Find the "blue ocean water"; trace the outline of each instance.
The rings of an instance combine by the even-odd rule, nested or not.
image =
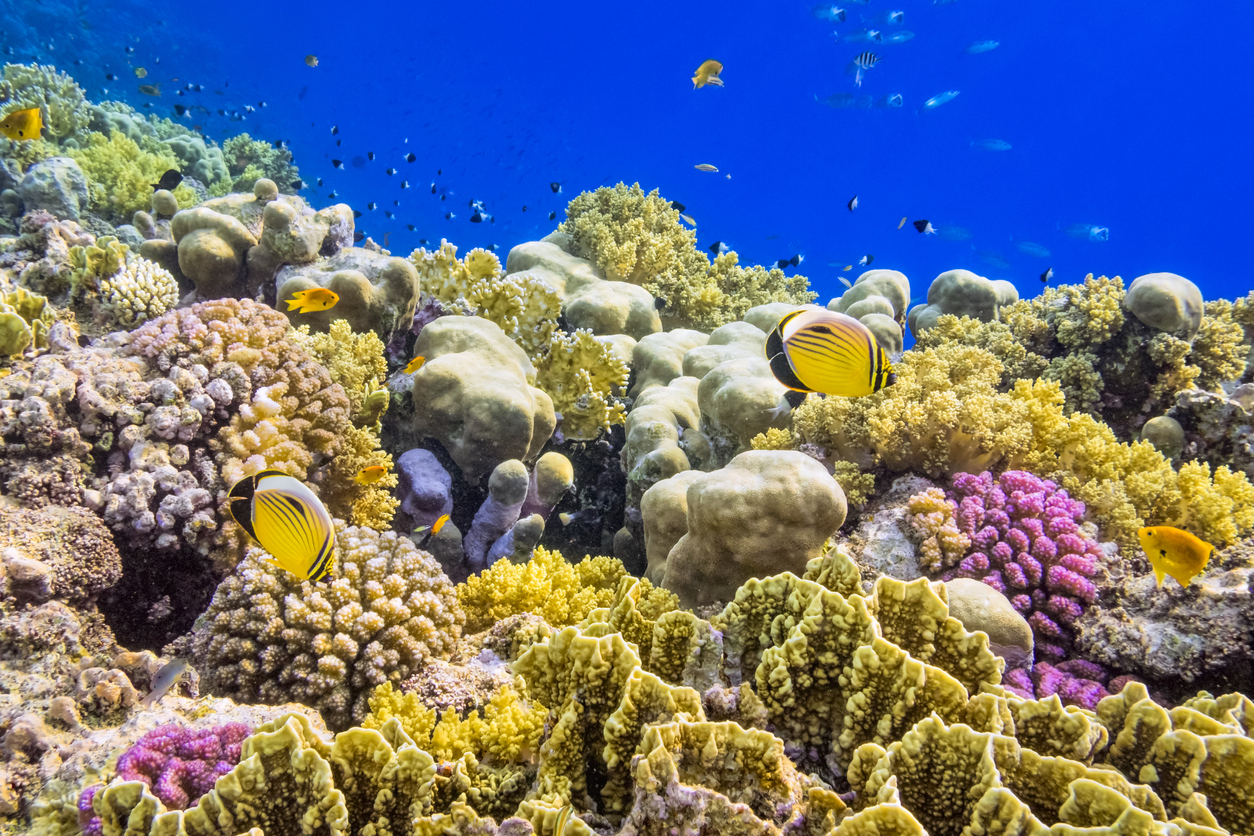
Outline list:
[[[845,22],[817,17],[808,1],[681,4],[651,0],[629,4],[222,2],[212,5],[6,0],[0,44],[9,59],[55,64],[74,75],[95,101],[113,97],[172,117],[172,104],[204,104],[212,115],[184,117],[218,141],[246,130],[256,138],[288,140],[314,205],[345,201],[364,213],[358,228],[398,253],[445,237],[460,247],[510,246],[551,232],[576,193],[625,180],[684,203],[703,247],[722,240],[754,264],[804,254],[800,269],[823,300],[840,292],[838,276],[857,277],[862,256],[910,275],[917,296],[940,271],[960,267],[1015,282],[1023,293],[1036,294],[1045,268],[1067,283],[1091,273],[1124,276],[1171,270],[1195,280],[1208,298],[1248,291],[1245,197],[1251,190],[1248,34],[1254,7],[1236,2],[1185,5],[1114,0],[1084,4],[904,0],[843,3]],[[690,77],[707,57],[722,62],[724,86],[694,90]],[[832,96],[880,98],[900,93],[901,108],[830,107]],[[846,70],[854,57],[868,49],[881,58],[858,88]],[[141,96],[131,69],[142,65],[165,88],[160,100]],[[1081,223],[1108,229],[1105,242],[1073,237],[1065,230]],[[495,223],[471,224],[470,199],[482,200]],[[930,220],[941,235],[920,235],[901,218]],[[919,112],[929,96],[957,90],[953,101]],[[215,115],[246,104],[257,108],[238,122]],[[966,55],[964,47],[985,39],[999,42],[991,51]],[[867,28],[881,31],[881,43],[848,40]],[[896,9],[905,13],[900,26],[873,22]],[[185,83],[204,84],[204,92],[175,96]],[[983,150],[986,139],[1010,144],[1009,151]]]

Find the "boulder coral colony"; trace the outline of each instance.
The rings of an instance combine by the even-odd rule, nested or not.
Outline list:
[[[0,161],[0,684],[0,824],[6,833],[296,836],[300,834],[806,834],[1155,834],[1254,834],[1254,485],[1254,298],[1205,301],[1193,282],[1168,273],[1047,288],[1034,300],[964,269],[940,274],[916,307],[903,273],[870,269],[826,308],[859,319],[888,353],[903,352],[893,385],[865,398],[811,397],[790,413],[774,410],[784,391],[764,357],[767,335],[784,314],[816,301],[805,279],[701,252],[668,200],[626,184],[576,195],[555,232],[498,256],[445,243],[400,257],[355,233],[352,207],[308,205],[289,153],[240,135],[221,144],[117,103],[90,104],[72,79],[50,67],[6,66],[4,99],[44,109],[45,137],[4,146]],[[277,567],[226,510],[230,486],[267,469],[307,483],[335,520],[336,568],[316,586]],[[1196,578],[1158,585],[1137,537],[1142,526],[1178,526],[1219,549]],[[285,300],[325,287],[339,296],[333,308],[289,313]],[[170,167],[186,175],[173,192],[150,187]]]

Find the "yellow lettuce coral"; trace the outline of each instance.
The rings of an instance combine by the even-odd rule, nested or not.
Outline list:
[[[473,711],[463,720],[451,707],[441,715],[422,703],[417,693],[396,691],[389,682],[379,685],[369,699],[370,711],[361,724],[366,729],[381,729],[394,717],[418,746],[439,761],[456,761],[468,752],[486,761],[515,762],[532,757],[538,752],[548,709],[538,702],[527,700],[525,680],[517,676],[513,684],[497,688],[481,711]]]
[[[537,386],[552,398],[555,411],[562,415],[560,430],[567,439],[591,440],[614,424],[624,424],[626,415],[621,399],[630,375],[630,368],[609,342],[599,340],[588,330],[580,329],[573,333],[555,332],[546,351],[537,362]]]
[[[422,292],[448,305],[462,299],[469,312],[494,322],[536,362],[549,344],[561,312],[562,299],[559,291],[529,271],[505,277],[498,256],[484,249],[473,249],[460,261],[456,256],[457,248],[443,239],[439,248],[429,252],[421,247],[408,257],[419,272]]]
[[[769,302],[808,303],[818,295],[810,292],[805,277],[786,278],[782,271],[757,267],[741,268],[734,252],[719,256],[712,266],[707,256],[696,247],[696,234],[681,223],[678,211],[655,190],[646,194],[639,185],[618,184],[579,194],[567,207],[567,220],[558,228],[572,237],[572,254],[592,261],[609,279],[637,284],[665,303],[660,312],[667,328],[688,327],[708,331],[740,318],[751,307]]]
[[[624,565],[615,558],[590,556],[578,563],[568,562],[559,552],[537,547],[531,560],[522,565],[502,560],[458,586],[458,600],[467,615],[467,632],[476,632],[490,627],[506,617],[525,612],[532,612],[554,626],[573,625],[583,620],[595,608],[609,606],[620,578],[627,574]]]
[[[143,138],[143,147],[117,130],[107,136],[96,132],[89,133],[84,148],[65,148],[65,153],[77,162],[89,181],[89,194],[92,208],[111,217],[129,220],[135,211],[150,209],[153,186],[167,169],[180,169],[182,164],[169,148],[154,140]],[[173,192],[181,208],[187,208],[196,202],[195,194],[185,185],[180,184]]]

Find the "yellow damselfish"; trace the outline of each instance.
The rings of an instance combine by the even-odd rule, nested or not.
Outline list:
[[[15,141],[25,141],[39,138],[43,126],[40,108],[30,108],[13,112],[4,117],[0,122],[0,133],[9,139]]]
[[[361,469],[354,478],[355,482],[360,485],[371,485],[383,478],[388,473],[388,468],[383,465],[372,465]]]
[[[710,59],[705,61],[700,65],[692,79],[695,89],[702,87],[706,85],[723,86],[723,83],[719,75],[723,69],[723,65],[720,62]]]
[[[896,378],[888,357],[871,332],[859,321],[844,314],[823,309],[802,309],[784,316],[767,338],[766,355],[776,379],[790,389],[799,392],[819,392],[829,395],[856,397],[870,395],[894,383]]]
[[[268,470],[239,480],[229,491],[229,511],[236,522],[273,557],[270,562],[298,577],[316,582],[328,576],[334,568],[334,529],[331,517],[318,497],[302,482],[280,471]]]
[[[1138,534],[1142,548],[1150,562],[1156,577],[1158,588],[1162,587],[1165,577],[1170,576],[1187,588],[1192,578],[1203,572],[1215,550],[1214,546],[1186,531],[1170,526],[1153,526],[1139,529]]]
[[[425,356],[417,356],[410,361],[404,368],[404,373],[411,374],[415,372],[421,368],[425,362]]]
[[[289,311],[295,310],[299,313],[315,312],[328,310],[336,305],[339,299],[338,294],[326,288],[313,288],[296,292],[287,301]]]

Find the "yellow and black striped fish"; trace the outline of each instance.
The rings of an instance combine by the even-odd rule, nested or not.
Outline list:
[[[231,488],[229,495],[229,510],[236,522],[274,558],[273,562],[297,577],[317,582],[328,576],[334,567],[334,529],[332,519],[320,500],[304,483],[280,471],[266,470],[240,480]]]
[[[823,309],[801,309],[783,317],[768,337],[766,344],[766,355],[776,379],[790,389],[802,393],[819,392],[824,394],[851,397],[866,396],[894,383],[896,379],[891,362],[871,332],[861,322],[847,315]]]

